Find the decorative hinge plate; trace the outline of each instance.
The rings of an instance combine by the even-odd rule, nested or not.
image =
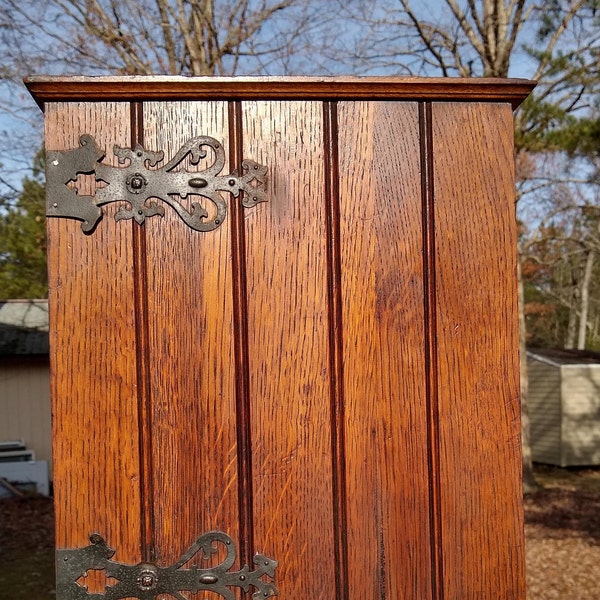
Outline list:
[[[141,225],[147,217],[164,214],[164,207],[150,199],[158,199],[171,206],[188,226],[197,231],[210,231],[219,227],[227,215],[227,206],[220,192],[229,192],[236,198],[242,193],[242,206],[249,208],[266,200],[266,167],[247,159],[242,162],[242,175],[235,171],[228,175],[220,176],[225,164],[225,153],[222,144],[212,137],[202,136],[188,140],[168,163],[159,168],[155,168],[164,159],[164,152],[146,151],[140,144],[131,149],[114,146],[114,152],[120,164],[130,163],[123,167],[115,167],[102,162],[105,152],[100,149],[91,135],[85,134],[80,137],[80,148],[63,151],[48,151],[46,156],[47,182],[47,216],[81,219],[83,232],[91,233],[102,217],[102,206],[113,202],[124,201],[125,205],[120,207],[115,216],[115,220],[134,219]],[[174,170],[188,157],[191,164],[196,166],[210,155],[211,161],[203,171]],[[180,200],[201,196],[213,204],[210,214],[199,202],[192,201],[187,209]],[[80,191],[76,184],[80,175],[93,175],[94,184]]]
[[[168,567],[162,567],[152,563],[142,563],[131,565],[109,560],[115,553],[99,534],[91,534],[90,539],[91,544],[83,549],[58,549],[56,574],[57,582],[57,600],[116,600],[136,598],[140,600],[154,600],[163,595],[170,596],[179,600],[188,600],[181,592],[210,591],[228,600],[235,600],[235,592],[229,588],[240,588],[246,592],[252,587],[256,589],[252,596],[253,600],[263,599],[279,595],[273,580],[278,562],[259,553],[253,559],[255,570],[251,571],[249,566],[245,565],[237,571],[230,571],[236,559],[236,549],[233,541],[225,532],[211,531],[201,536],[176,563]],[[193,566],[182,568],[200,551],[206,560],[219,551],[217,544],[222,544],[226,551],[226,556],[219,565],[208,568]],[[92,571],[103,571],[107,582],[104,591],[90,593],[82,581]]]

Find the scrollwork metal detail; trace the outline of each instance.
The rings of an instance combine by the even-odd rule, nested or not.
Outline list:
[[[125,205],[120,207],[115,216],[116,220],[133,219],[141,225],[147,217],[164,214],[164,207],[154,200],[160,200],[173,208],[184,222],[194,230],[205,232],[218,228],[224,222],[227,212],[227,206],[221,192],[230,192],[235,199],[242,194],[242,206],[249,208],[266,200],[266,167],[247,159],[242,162],[242,175],[235,171],[228,175],[220,176],[225,164],[225,152],[222,144],[212,137],[202,136],[188,140],[168,163],[161,167],[156,167],[164,158],[164,152],[147,151],[140,145],[130,149],[114,146],[114,153],[122,167],[117,167],[103,163],[105,153],[99,148],[91,135],[85,134],[80,137],[80,147],[72,150],[47,152],[47,216],[81,219],[83,232],[91,233],[102,217],[102,206],[113,202],[124,201]],[[95,188],[92,194],[78,194],[78,190],[72,185],[80,175],[93,175],[96,182],[104,186]],[[175,170],[188,157],[193,166],[208,157],[210,151],[214,160],[207,168],[201,171]],[[198,202],[192,202],[189,211],[177,198],[185,199],[189,196],[201,196],[213,204],[212,215]]]
[[[204,590],[213,592],[228,600],[235,600],[235,593],[230,588],[240,588],[247,592],[252,588],[256,590],[252,596],[253,600],[265,599],[279,594],[273,580],[278,562],[259,553],[253,559],[255,569],[251,571],[249,565],[244,565],[239,571],[231,571],[236,559],[236,548],[232,539],[225,532],[213,531],[203,534],[172,566],[162,567],[152,563],[126,564],[110,560],[115,552],[99,534],[91,534],[89,547],[57,550],[57,600],[117,600],[135,598],[142,600],[154,600],[164,595],[180,600],[187,600],[181,592],[197,593]],[[115,582],[106,585],[105,591],[89,593],[86,587],[78,582],[90,571],[104,571],[106,579]],[[218,552],[218,543],[226,549],[226,556],[219,565],[208,568],[193,566],[182,568],[199,552],[207,559]]]

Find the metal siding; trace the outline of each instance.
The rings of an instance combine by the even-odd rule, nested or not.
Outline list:
[[[534,461],[551,464],[559,464],[561,460],[561,393],[560,368],[533,358],[529,356],[528,361],[529,387],[528,404],[530,423],[530,433],[532,457]]]

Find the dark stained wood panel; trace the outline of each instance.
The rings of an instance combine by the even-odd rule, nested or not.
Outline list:
[[[82,547],[89,544],[88,535],[98,531],[116,550],[115,560],[135,562],[140,561],[140,478],[136,381],[136,321],[132,299],[134,290],[131,223],[116,223],[113,218],[117,206],[111,206],[98,229],[89,237],[82,232],[79,220],[48,218],[49,304],[50,308],[54,478],[57,544],[61,548]],[[106,162],[117,164],[112,152],[113,145],[129,146],[129,104],[121,103],[84,104],[59,104],[46,106],[46,149],[63,150],[79,147],[79,136],[86,133],[93,135],[99,146],[107,151]],[[93,193],[88,181],[82,184],[82,193]]]
[[[437,308],[437,333],[442,533],[445,598],[469,598],[488,599],[524,597],[520,425],[517,348],[518,344],[516,276],[516,226],[514,200],[512,117],[509,105],[448,103],[433,105],[433,139]]]
[[[341,208],[341,238],[343,350],[345,397],[348,537],[351,598],[429,598],[431,591],[431,574],[424,348],[424,316],[419,122],[416,103],[341,103],[339,107],[339,177]]]
[[[182,221],[173,209],[165,204],[165,216],[148,219],[146,223],[147,297],[149,316],[149,342],[150,382],[152,413],[152,441],[154,484],[155,541],[158,559],[165,564],[173,563],[200,534],[214,529],[225,531],[238,543],[237,455],[235,377],[233,355],[232,288],[230,223],[228,218],[216,231],[195,232]],[[227,104],[222,102],[147,103],[143,106],[144,144],[147,149],[165,151],[165,163],[174,156],[185,142],[196,136],[211,136],[228,148],[229,139]],[[189,170],[205,168],[215,160],[212,151],[197,167],[183,165]],[[185,201],[191,211],[191,202],[201,198],[191,196]],[[230,171],[226,164],[223,175]]]
[[[244,102],[243,155],[269,167],[269,201],[246,212],[246,228],[249,340],[255,547],[280,561],[277,576],[281,598],[335,599],[335,580],[330,419],[327,281],[322,106],[315,102]]]

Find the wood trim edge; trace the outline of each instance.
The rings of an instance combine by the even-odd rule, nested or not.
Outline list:
[[[138,101],[161,100],[365,100],[403,100],[508,102],[515,110],[535,87],[535,82],[523,79],[390,77],[268,77],[257,78],[241,77],[139,77],[135,76],[111,77],[54,77],[32,76],[24,79],[24,83],[42,110],[45,102],[56,101],[112,101],[117,100]]]

